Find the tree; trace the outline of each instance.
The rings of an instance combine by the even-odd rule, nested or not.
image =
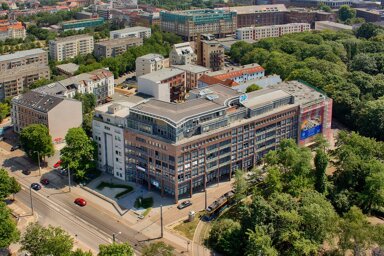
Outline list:
[[[315,174],[316,178],[315,185],[316,190],[320,193],[324,193],[326,190],[326,179],[327,179],[326,175],[326,171],[328,163],[328,159],[327,155],[324,151],[320,149],[316,151],[316,155],[314,160],[315,166]]]
[[[108,256],[112,255],[127,256],[133,256],[134,254],[133,248],[127,243],[118,244],[116,243],[112,243],[114,244],[104,245],[99,245],[99,251],[98,256]]]
[[[70,256],[93,256],[93,255],[90,251],[86,252],[83,251],[79,249],[78,249],[75,251],[71,252]]]
[[[85,131],[81,128],[70,128],[65,138],[67,145],[61,150],[61,154],[62,166],[68,167],[72,170],[86,171],[93,167],[94,167],[95,146],[91,139],[86,135]]]
[[[224,219],[218,221],[213,224],[208,240],[210,245],[214,248],[220,252],[224,253],[226,255],[241,255],[241,242],[239,239],[241,228],[241,224],[230,219]]]
[[[32,124],[22,129],[20,136],[21,147],[22,146],[28,156],[36,160],[38,156],[42,159],[47,156],[52,156],[54,153],[54,147],[52,142],[52,138],[47,127],[42,124]]]
[[[332,11],[331,7],[328,6],[322,3],[321,3],[319,7],[320,10],[331,13]]]
[[[246,88],[246,93],[253,92],[251,91],[256,91],[262,89],[262,87],[258,85],[254,84],[251,85]]]
[[[16,223],[11,217],[11,212],[3,202],[0,202],[0,248],[5,248],[9,246],[10,244],[18,241],[20,236],[20,233],[17,228]]]
[[[16,180],[14,177],[10,177],[5,169],[0,169],[0,201],[5,200],[9,195],[14,194],[20,191],[21,189],[20,185]]]
[[[247,187],[247,183],[245,179],[245,175],[244,171],[240,170],[236,170],[235,175],[235,181],[233,185],[233,188],[235,192],[235,196],[236,200],[240,200],[244,198],[246,195]]]
[[[384,30],[379,26],[376,25],[372,23],[364,23],[355,31],[356,37],[361,38],[369,39],[376,36],[381,32]]]
[[[246,250],[246,255],[249,256],[257,256],[261,255],[270,256],[275,256],[279,255],[277,250],[273,247],[272,242],[270,235],[268,235],[265,227],[255,226],[255,230],[251,230],[247,232],[249,243],[248,241],[248,246]]]
[[[163,242],[155,242],[157,243],[152,243],[148,245],[145,246],[142,251],[143,256],[172,256],[174,251],[174,249],[172,246],[168,245]]]
[[[375,58],[369,55],[364,53],[360,53],[355,56],[351,64],[351,69],[355,71],[361,71],[365,72],[369,74],[375,74],[377,71],[377,67],[376,63]]]
[[[40,78],[42,79],[37,80],[30,85],[29,88],[29,89],[33,90],[31,89],[35,89],[37,88],[48,84],[52,82],[51,80],[44,78]]]
[[[341,21],[345,21],[349,19],[355,18],[356,16],[356,10],[347,5],[344,5],[340,7],[338,12],[338,16]]]
[[[82,102],[83,112],[84,114],[88,114],[92,112],[96,106],[96,96],[92,93],[86,93],[84,94],[76,93],[74,97],[76,99]]]
[[[8,3],[3,2],[1,5],[2,9],[5,10],[9,10],[9,6]]]
[[[10,105],[6,103],[0,103],[0,123],[2,123],[5,118],[10,115]]]
[[[32,223],[28,225],[28,226],[20,242],[21,244],[21,249],[29,252],[33,256],[50,255],[55,256],[70,255],[73,247],[73,238],[62,229],[59,227],[55,227],[51,226],[45,227],[40,226],[38,223]]]

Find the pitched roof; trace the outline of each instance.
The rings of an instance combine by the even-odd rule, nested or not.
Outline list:
[[[30,91],[26,93],[18,96],[12,99],[12,102],[41,112],[47,113],[55,107],[64,100],[63,98],[47,94],[34,91]]]

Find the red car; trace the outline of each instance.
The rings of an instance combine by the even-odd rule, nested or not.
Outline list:
[[[46,179],[43,179],[39,182],[44,185],[48,185],[49,184],[49,180],[45,178]]]
[[[76,198],[74,202],[76,204],[80,206],[84,206],[88,203],[82,198]]]
[[[60,166],[62,162],[60,159],[59,161],[55,163],[53,167],[56,168],[60,167]]]

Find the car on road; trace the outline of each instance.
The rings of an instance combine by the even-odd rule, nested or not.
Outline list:
[[[49,180],[45,178],[43,180],[42,178],[40,182],[42,183],[40,184],[47,185],[49,184]]]
[[[37,183],[32,183],[31,186],[31,188],[37,191],[41,189],[41,185]]]
[[[12,146],[10,151],[14,151],[18,149],[20,149],[20,145],[14,145],[16,146]]]
[[[24,170],[21,172],[25,175],[30,175],[31,173],[31,171],[29,170]]]
[[[85,200],[82,198],[76,198],[74,202],[76,204],[83,207],[84,205],[85,207],[87,203],[86,200]]]
[[[64,176],[68,176],[68,170],[66,169],[61,169],[60,168],[59,173]]]
[[[190,200],[187,200],[183,202],[176,207],[180,210],[185,208],[193,204],[192,203]]]
[[[53,167],[55,168],[59,168],[61,165],[62,161],[60,160],[58,160],[54,165]]]

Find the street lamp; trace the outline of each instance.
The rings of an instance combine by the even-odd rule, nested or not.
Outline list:
[[[113,233],[112,235],[113,243],[117,242],[116,241],[116,236],[121,234],[121,232],[116,233],[118,234]]]
[[[68,171],[67,169],[68,173],[68,182],[69,192],[71,192],[71,181],[70,174],[70,170],[69,166],[67,167]]]
[[[32,187],[30,187],[30,205],[32,213],[32,217],[34,214],[33,202],[32,193]]]

